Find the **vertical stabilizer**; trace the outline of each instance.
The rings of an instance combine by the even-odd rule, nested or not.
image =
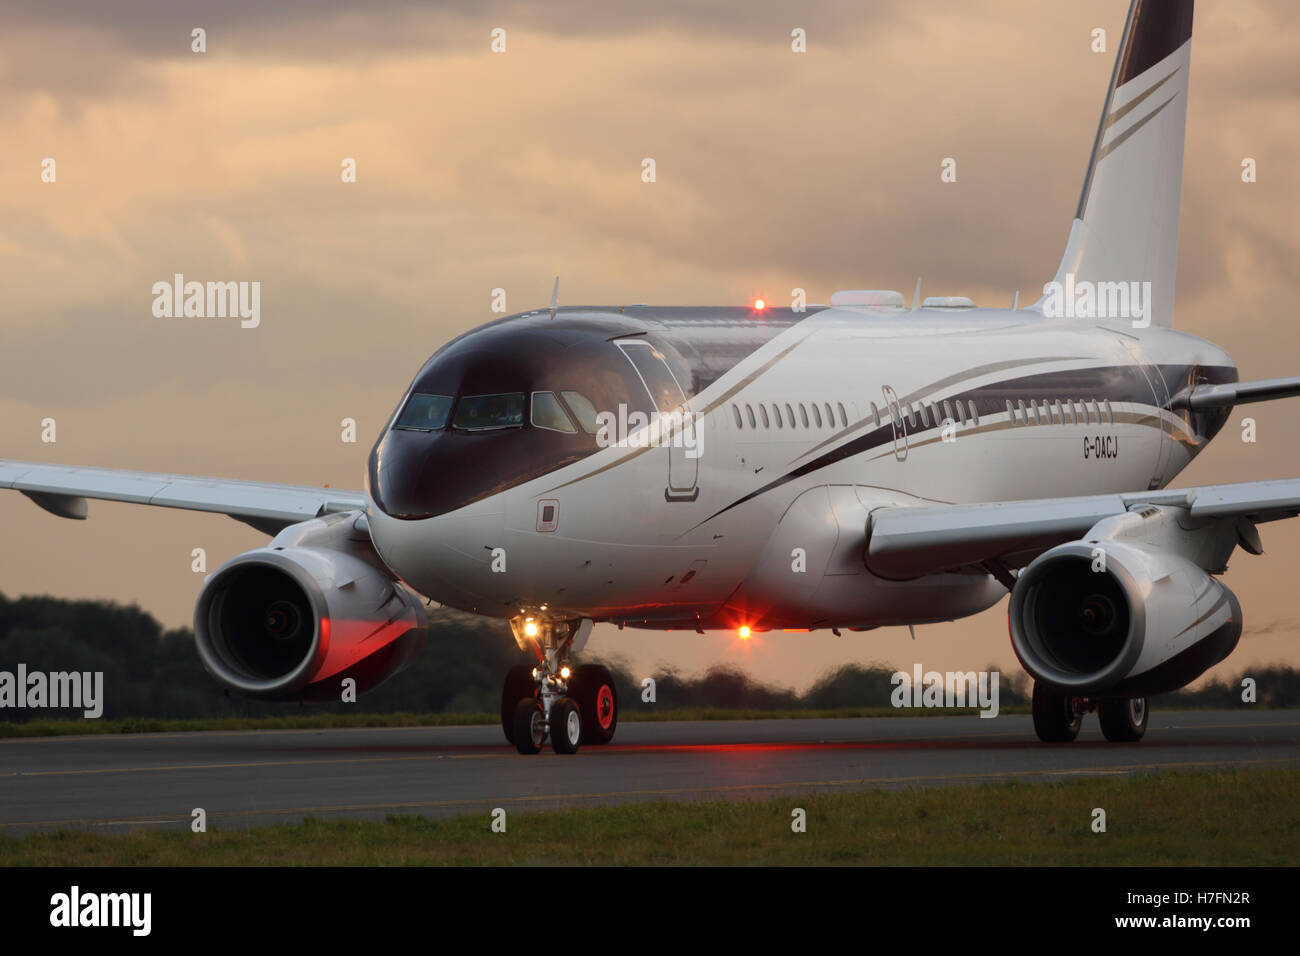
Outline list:
[[[1193,0],[1132,0],[1068,244],[1054,280],[1067,288],[1084,288],[1078,283],[1149,283],[1149,320],[1153,325],[1172,326],[1193,12]],[[1106,300],[1103,287],[1097,301]]]

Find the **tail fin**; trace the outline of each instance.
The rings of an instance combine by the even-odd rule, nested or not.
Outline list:
[[[1054,281],[1068,286],[1067,274],[1073,274],[1073,286],[1083,279],[1091,283],[1150,282],[1149,319],[1155,325],[1172,326],[1193,10],[1193,0],[1133,0],[1118,53],[1069,241]]]

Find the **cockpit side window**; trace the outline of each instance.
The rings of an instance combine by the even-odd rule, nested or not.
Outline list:
[[[454,429],[467,431],[482,431],[523,426],[524,420],[524,393],[502,393],[489,395],[463,396],[458,401],[452,424]]]
[[[553,392],[548,391],[532,392],[531,414],[530,419],[533,426],[546,429],[568,433],[575,433],[576,429]]]
[[[572,415],[582,429],[589,434],[595,434],[599,429],[598,412],[594,405],[586,396],[579,392],[570,390],[563,390],[560,394]]]
[[[406,403],[394,424],[394,428],[425,431],[440,430],[446,426],[453,401],[452,396],[418,393],[412,393]]]
[[[686,396],[662,354],[650,342],[631,340],[617,343],[639,374],[658,411],[665,412],[674,410],[685,404]]]

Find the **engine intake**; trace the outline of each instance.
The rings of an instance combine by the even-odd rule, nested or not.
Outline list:
[[[1185,557],[1149,546],[1116,540],[1075,541],[1053,548],[1034,561],[1019,577],[1011,595],[1009,622],[1012,645],[1022,665],[1034,678],[1062,691],[1079,695],[1144,696],[1180,688],[1229,655],[1241,635],[1241,608],[1232,592]]]
[[[422,650],[427,636],[427,619],[420,601],[383,571],[356,553],[317,546],[277,546],[278,538],[270,546],[237,556],[217,571],[202,588],[195,611],[195,638],[200,657],[208,671],[223,685],[247,697],[284,700],[339,697],[342,679],[353,678],[359,693],[373,688],[414,661]],[[305,524],[321,524],[320,532],[333,522],[317,520]]]

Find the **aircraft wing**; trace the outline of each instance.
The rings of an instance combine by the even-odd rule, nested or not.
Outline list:
[[[290,525],[325,514],[365,508],[365,496],[359,492],[308,486],[300,486],[87,467],[76,467],[7,460],[0,460],[0,489],[10,488],[21,492],[45,510],[62,517],[80,519],[87,517],[87,499],[99,499],[224,514],[272,535]]]
[[[1142,504],[1185,507],[1193,518],[1242,518],[1252,524],[1300,515],[1300,478],[1285,479],[1104,495],[984,503],[880,508],[871,513],[866,562],[874,574],[893,579],[904,579],[954,568],[994,561],[1013,568],[1022,566],[1040,553],[1063,542],[1078,539],[1100,520]]]

